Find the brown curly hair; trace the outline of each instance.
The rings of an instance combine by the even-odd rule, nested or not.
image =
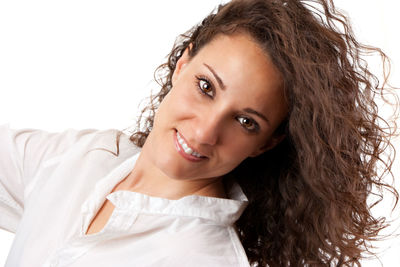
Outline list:
[[[332,0],[305,1],[293,0],[235,0],[220,6],[200,23],[178,38],[166,62],[155,71],[156,78],[162,89],[150,99],[150,105],[143,109],[137,122],[136,131],[129,139],[136,145],[142,147],[153,126],[154,113],[172,87],[171,80],[177,61],[190,43],[194,46],[188,51],[191,58],[218,34],[248,33],[267,52],[284,79],[284,91],[290,107],[288,115],[276,132],[286,134],[286,138],[274,148],[255,158],[247,158],[223,179],[236,179],[249,199],[249,205],[236,224],[244,248],[251,264],[258,266],[360,266],[360,260],[372,247],[371,242],[379,238],[378,233],[389,224],[386,218],[374,218],[370,209],[383,198],[383,188],[393,193],[397,204],[398,194],[395,188],[382,179],[387,173],[394,177],[391,168],[395,155],[384,151],[396,152],[390,140],[397,128],[395,120],[389,122],[379,116],[376,96],[387,94],[399,102],[392,87],[386,86],[387,74],[381,86],[377,77],[368,70],[366,62],[361,56],[370,53],[378,53],[385,62],[388,58],[380,49],[360,44],[355,38],[347,18],[336,10]],[[372,204],[368,202],[370,195],[379,196]],[[143,115],[149,111],[143,122]]]

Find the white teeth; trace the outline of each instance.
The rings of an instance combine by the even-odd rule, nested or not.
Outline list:
[[[192,152],[192,156],[193,155],[197,157],[202,157],[201,154],[200,154],[196,152]]]
[[[189,147],[188,146],[184,141],[183,139],[177,131],[177,137],[178,141],[181,145],[184,150],[185,153],[188,154],[201,158],[199,157],[202,157],[202,155],[194,151]]]

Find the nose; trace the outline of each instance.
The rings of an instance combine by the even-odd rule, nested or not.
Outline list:
[[[221,132],[220,127],[221,129],[221,116],[214,113],[209,112],[205,112],[202,116],[198,116],[197,124],[193,126],[194,128],[194,137],[197,143],[203,145],[208,145],[212,146],[216,144],[220,138]]]

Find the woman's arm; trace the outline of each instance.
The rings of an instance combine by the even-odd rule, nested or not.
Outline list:
[[[25,202],[28,198],[30,193],[35,187],[39,176],[40,170],[51,163],[51,161],[56,160],[71,148],[78,140],[82,136],[94,130],[88,130],[78,131],[70,129],[60,133],[50,133],[45,131],[32,129],[20,129],[18,130],[10,129],[8,125],[0,125],[0,228],[15,233],[19,222],[22,216]]]

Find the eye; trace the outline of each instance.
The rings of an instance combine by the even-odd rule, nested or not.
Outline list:
[[[213,88],[212,84],[207,78],[203,77],[197,77],[196,75],[196,85],[200,92],[201,93],[210,97],[213,98],[213,96],[212,94],[210,95],[209,93],[213,93]]]
[[[238,120],[240,123],[245,129],[246,130],[250,132],[257,132],[259,129],[259,125],[252,119],[245,117],[239,117]]]

